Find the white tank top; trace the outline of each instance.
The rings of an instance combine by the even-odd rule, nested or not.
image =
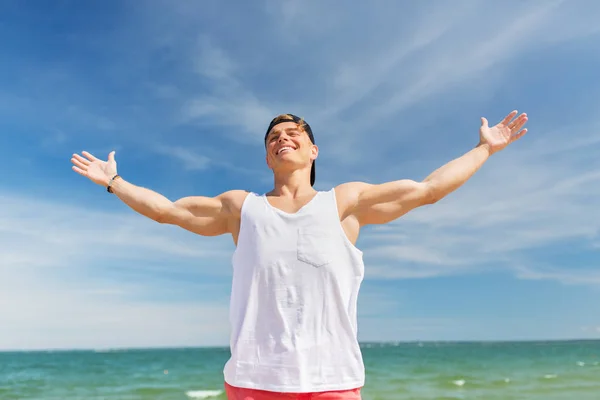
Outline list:
[[[357,297],[364,274],[363,254],[348,239],[339,220],[334,188],[326,192],[320,192],[306,205],[295,213],[288,213],[271,206],[266,197],[251,193],[245,199],[241,213],[241,223],[237,247],[233,255],[233,278],[230,305],[231,338],[230,342],[231,356],[224,368],[224,381],[233,386],[280,392],[314,392],[351,389],[364,386],[365,377],[363,360],[357,337]]]

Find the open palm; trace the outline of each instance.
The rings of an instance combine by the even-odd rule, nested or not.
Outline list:
[[[114,175],[117,174],[117,165],[114,157],[115,151],[109,153],[107,161],[100,160],[88,152],[83,151],[81,156],[77,154],[74,154],[70,161],[74,164],[72,168],[74,171],[100,185],[106,186]]]
[[[516,110],[510,113],[499,123],[493,127],[489,127],[487,119],[482,117],[481,120],[482,124],[480,128],[480,144],[487,144],[492,154],[503,149],[509,144],[517,140],[527,132],[527,129],[520,129],[524,126],[528,119],[527,114],[523,113],[516,118],[514,118],[517,114]]]

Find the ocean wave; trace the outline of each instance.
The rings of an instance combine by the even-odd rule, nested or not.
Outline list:
[[[212,397],[216,397],[223,393],[222,392],[221,390],[200,390],[198,391],[187,391],[186,394],[189,398],[196,399],[206,399]]]

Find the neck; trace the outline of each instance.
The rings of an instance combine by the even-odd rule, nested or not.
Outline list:
[[[274,187],[270,194],[278,196],[295,197],[300,197],[316,193],[316,191],[310,184],[310,168],[308,171],[302,170],[296,170],[292,172],[287,171],[284,173],[275,173],[274,178]]]

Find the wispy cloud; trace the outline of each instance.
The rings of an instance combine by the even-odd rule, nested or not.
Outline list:
[[[0,234],[7,248],[2,256],[17,259],[24,254],[35,254],[43,264],[52,263],[59,266],[80,257],[95,260],[121,260],[125,259],[152,260],[172,256],[200,258],[226,254],[226,248],[215,244],[195,245],[195,235],[181,231],[171,230],[132,211],[112,212],[101,212],[82,206],[70,206],[18,195],[5,195],[0,198],[2,208],[0,215]],[[226,241],[217,239],[216,242],[225,245]],[[104,251],[108,248],[112,249],[109,254]],[[11,268],[6,263],[1,268]]]
[[[34,280],[18,290],[5,286],[0,293],[0,320],[3,326],[0,336],[0,349],[67,349],[80,348],[95,349],[133,347],[178,346],[197,346],[202,343],[209,345],[226,345],[228,332],[227,303],[168,302],[160,303],[133,301],[113,289],[109,291],[94,291],[75,288],[64,285],[53,285],[49,287]]]
[[[574,9],[579,5],[562,1],[551,1],[540,4],[512,3],[510,17],[505,14],[505,4],[462,2],[442,3],[438,11],[417,20],[408,40],[404,34],[394,42],[383,42],[384,46],[373,46],[376,50],[366,48],[355,54],[370,54],[355,60],[348,60],[336,53],[332,64],[340,67],[329,76],[328,82],[333,82],[331,100],[317,114],[317,121],[327,121],[326,126],[336,126],[326,140],[332,144],[330,159],[343,163],[375,158],[381,150],[381,143],[366,132],[373,132],[379,137],[385,137],[386,146],[403,143],[406,137],[421,134],[424,128],[430,131],[431,118],[425,120],[412,118],[414,110],[427,104],[427,109],[450,108],[454,102],[478,102],[487,100],[503,89],[503,85],[517,85],[526,79],[521,74],[511,77],[521,60],[543,49],[600,32],[598,25],[586,19],[581,24]],[[554,29],[558,22],[571,12],[568,22],[561,22],[570,29]],[[488,15],[500,20],[491,24]],[[338,139],[343,131],[344,141]]]
[[[600,333],[600,326],[594,327],[583,326],[582,328],[581,326],[581,330],[584,332]]]
[[[179,229],[171,229],[137,215],[133,211],[101,212],[84,206],[66,205],[24,196],[3,194],[0,198],[0,241],[4,244],[0,259],[0,318],[4,328],[0,334],[0,348],[72,347],[165,345],[169,344],[194,345],[205,341],[223,345],[227,334],[227,281],[231,270],[226,266],[232,246],[227,238],[215,238],[198,241],[196,236]],[[213,282],[211,288],[204,288],[205,297],[198,301],[202,291],[190,286],[189,277],[201,275]],[[156,300],[163,293],[178,293],[179,300],[172,299],[164,303]],[[66,334],[39,336],[41,330],[58,329]],[[80,335],[81,329],[93,331],[94,335]],[[214,295],[215,288],[221,288],[222,295]],[[174,332],[171,326],[179,326]]]
[[[596,160],[580,166],[579,159],[588,159],[599,150],[595,141],[585,141],[585,146],[573,146],[569,137],[577,137],[577,133],[566,129],[551,135],[541,132],[533,135],[544,135],[532,143],[518,142],[510,146],[521,149],[511,153],[511,148],[493,156],[483,168],[462,188],[437,204],[413,211],[384,229],[374,228],[367,231],[361,240],[369,249],[368,255],[377,267],[371,270],[372,276],[389,277],[425,277],[460,273],[492,267],[515,271],[517,276],[523,278],[554,279],[563,282],[598,284],[595,270],[578,268],[572,265],[552,265],[550,269],[539,269],[529,253],[545,247],[561,245],[576,240],[582,251],[593,252],[593,243],[598,240],[600,224],[594,199],[600,198],[600,163]],[[561,163],[548,163],[545,157],[561,147],[566,150],[562,153]],[[522,267],[529,260],[530,264]]]
[[[80,107],[72,105],[67,108],[65,118],[70,123],[80,126],[89,127],[103,131],[110,131],[115,129],[116,127],[115,123],[107,117],[93,113]]]
[[[598,33],[600,28],[591,20],[576,21],[578,13],[570,14],[579,6],[563,1],[552,1],[541,4],[512,3],[510,16],[505,11],[507,6],[487,2],[439,2],[432,12],[420,12],[416,9],[407,14],[404,6],[392,5],[376,10],[363,10],[362,6],[343,12],[336,6],[320,2],[266,2],[271,24],[253,33],[252,40],[261,40],[268,55],[245,52],[246,59],[235,59],[217,38],[202,34],[188,56],[193,59],[196,71],[206,84],[200,94],[189,95],[180,112],[182,122],[196,121],[220,127],[236,141],[258,144],[267,121],[277,113],[292,109],[306,117],[317,127],[319,140],[327,149],[321,161],[333,166],[346,165],[375,157],[380,150],[380,142],[372,140],[372,135],[385,136],[387,145],[397,143],[409,135],[420,131],[429,122],[403,116],[402,130],[389,122],[392,116],[397,116],[428,100],[433,108],[448,96],[464,96],[464,91],[469,89],[469,97],[475,101],[490,97],[510,78],[506,75],[528,54],[553,45]],[[366,25],[374,29],[360,29],[362,37],[358,37],[353,27]],[[306,84],[291,95],[300,78]],[[402,26],[394,30],[386,28],[386,22]],[[268,77],[259,73],[261,67],[273,73]],[[256,85],[255,77],[264,77],[261,88]],[[324,21],[326,15],[338,15],[338,19]],[[569,28],[555,29],[557,20]],[[315,26],[319,33],[318,41],[314,29],[297,29]],[[344,40],[336,31],[348,34]],[[364,13],[373,16],[369,23]]]
[[[518,278],[529,280],[554,280],[566,285],[589,285],[600,286],[600,265],[588,266],[577,266],[569,265],[560,267],[541,265],[531,262],[532,265],[522,265],[520,264],[512,265],[511,268],[515,273]]]
[[[199,76],[206,79],[206,94],[193,96],[186,101],[181,112],[181,121],[188,123],[200,118],[205,123],[212,123],[224,127],[236,127],[246,134],[231,134],[231,139],[245,143],[262,143],[256,139],[263,136],[266,122],[273,117],[274,112],[267,104],[256,97],[237,76],[241,67],[229,57],[225,50],[221,48],[206,36],[201,36],[195,49],[194,57],[196,70]]]
[[[190,149],[177,146],[156,146],[155,149],[157,153],[169,156],[181,162],[185,170],[189,170],[193,171],[198,170],[204,170],[211,164],[211,160],[207,157],[196,153]]]
[[[513,108],[530,113],[529,135],[491,159],[465,186],[437,204],[412,212],[392,224],[364,229],[358,244],[365,253],[366,277],[361,299],[362,338],[439,338],[490,337],[508,326],[519,326],[522,336],[538,336],[554,329],[553,323],[539,324],[556,318],[548,308],[529,309],[536,319],[486,319],[460,307],[469,302],[487,310],[496,300],[462,301],[456,310],[441,309],[448,281],[468,289],[474,280],[507,277],[507,288],[557,287],[578,299],[562,317],[570,327],[559,334],[571,336],[582,326],[597,326],[584,305],[597,300],[597,277],[600,223],[594,200],[600,196],[600,131],[597,120],[599,3],[592,0],[532,2],[434,1],[428,3],[386,2],[381,5],[310,0],[267,1],[234,7],[190,1],[153,0],[144,7],[120,6],[109,27],[100,31],[73,22],[67,14],[59,34],[50,25],[0,24],[0,34],[24,39],[9,49],[2,66],[0,104],[3,161],[21,174],[7,174],[0,202],[0,302],[0,325],[15,327],[0,333],[0,347],[174,344],[219,342],[225,338],[225,309],[229,292],[231,237],[205,238],[144,219],[110,196],[93,197],[67,166],[71,153],[87,149],[101,157],[116,149],[121,173],[151,188],[157,177],[129,161],[158,162],[164,174],[177,174],[176,179],[158,180],[164,193],[205,194],[237,188],[256,190],[272,185],[272,175],[265,164],[262,137],[269,119],[281,112],[293,112],[307,118],[314,128],[321,151],[318,164],[317,188],[325,190],[347,180],[381,181],[421,177],[475,145],[480,115],[495,121]],[[424,286],[433,287],[429,309],[408,306]],[[27,20],[40,9],[25,9],[13,16]],[[221,321],[213,324],[201,319],[205,316]],[[61,334],[39,336],[39,332],[57,332]]]
[[[543,47],[600,32],[598,26],[587,21],[582,24],[565,24],[572,29],[555,31],[554,27],[557,20],[564,18],[565,11],[576,5],[559,0],[536,4],[514,3],[510,17],[503,12],[505,4],[461,2],[448,4],[421,21],[413,39],[406,44],[398,56],[372,63],[373,67],[354,68],[365,70],[352,81],[368,83],[363,87],[368,88],[361,97],[375,89],[381,90],[380,84],[392,85],[394,90],[389,90],[390,96],[383,97],[380,102],[372,103],[366,115],[359,114],[360,119],[371,121],[396,113],[452,86],[470,80],[482,84],[477,78],[494,66],[494,72],[486,76],[487,83],[481,89],[489,90],[507,80],[500,72],[512,66],[508,61],[518,61],[530,51],[538,50]],[[491,23],[487,17],[482,16],[496,15],[497,23]],[[388,66],[384,71],[376,70],[382,66]],[[448,18],[447,10],[451,12],[452,18]],[[390,52],[384,51],[385,56],[390,57]]]

